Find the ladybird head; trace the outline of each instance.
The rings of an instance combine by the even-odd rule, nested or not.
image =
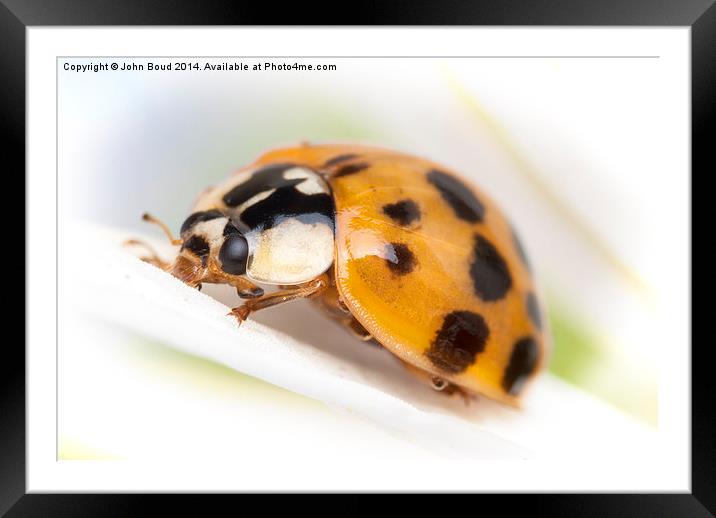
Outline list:
[[[181,226],[181,248],[170,270],[175,276],[190,284],[197,285],[203,282],[224,283],[236,286],[245,297],[255,297],[263,294],[263,290],[245,279],[250,250],[248,241],[243,231],[222,212],[216,209],[192,213]]]
[[[195,212],[188,217],[181,228],[182,246],[181,255],[192,261],[195,269],[207,268],[221,276],[244,276],[253,282],[270,285],[296,285],[308,282],[326,271],[333,264],[335,215],[330,187],[319,172],[300,164],[288,163],[277,163],[247,169],[232,176],[225,182],[202,193],[195,205]]]
[[[181,240],[173,240],[182,247],[170,270],[174,275],[190,285],[198,285],[204,282],[229,284],[236,287],[243,296],[259,296],[260,290],[253,282],[271,285],[296,285],[308,282],[325,272],[333,264],[335,215],[330,187],[320,173],[299,164],[280,163],[246,170],[229,178],[225,183],[207,190],[201,194],[195,205],[195,211],[181,224]]]

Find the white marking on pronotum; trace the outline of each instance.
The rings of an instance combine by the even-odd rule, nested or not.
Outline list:
[[[244,202],[235,209],[239,214],[243,212],[250,207],[263,200],[267,198],[277,190],[275,189],[271,189],[264,191],[260,192]]]
[[[245,169],[239,171],[225,180],[225,181],[201,194],[194,208],[194,212],[224,206],[223,197],[225,195],[238,186],[247,182],[252,176],[252,172]],[[232,206],[231,210],[236,210]]]
[[[247,268],[247,275],[255,281],[270,284],[297,284],[310,281],[327,270],[332,265],[334,256],[334,236],[328,217],[325,222],[303,223],[297,219],[288,217],[283,219],[276,225],[271,228],[246,237],[249,241],[250,253]]]
[[[305,180],[294,187],[301,192],[308,195],[325,193],[329,192],[327,187],[316,173],[308,169],[300,167],[295,167],[284,171],[283,176],[285,180],[299,179],[303,179]]]

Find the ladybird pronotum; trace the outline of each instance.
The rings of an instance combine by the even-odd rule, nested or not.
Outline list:
[[[180,230],[180,239],[173,239],[167,227],[161,225],[180,250],[172,262],[164,262],[155,256],[144,258],[192,286],[201,287],[202,283],[223,283],[233,286],[244,303],[230,312],[241,322],[255,311],[300,298],[308,298],[361,339],[377,343],[395,355],[436,390],[470,396],[479,393],[504,402],[517,405],[526,385],[546,363],[549,339],[527,257],[514,228],[490,198],[456,174],[431,161],[398,152],[372,147],[336,145],[304,145],[270,151],[220,184],[202,193]],[[267,294],[258,284],[279,286]]]

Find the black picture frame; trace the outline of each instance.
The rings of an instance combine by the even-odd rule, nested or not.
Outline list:
[[[648,2],[644,0],[572,1],[532,1],[506,0],[491,2],[460,1],[444,2],[406,1],[351,3],[350,13],[331,20],[325,20],[333,8],[302,4],[277,8],[265,3],[220,1],[210,2],[75,0],[0,0],[0,104],[0,124],[5,150],[2,154],[6,178],[22,179],[25,168],[25,30],[33,26],[151,25],[281,25],[285,23],[312,25],[324,24],[343,25],[527,25],[690,26],[692,51],[692,186],[695,171],[710,172],[715,168],[712,147],[716,109],[716,8],[712,0],[675,0]],[[713,363],[709,359],[710,341],[692,342],[692,490],[691,494],[591,495],[532,495],[526,504],[523,499],[500,499],[500,512],[509,512],[513,506],[535,508],[547,513],[574,516],[710,516],[716,514],[716,442]],[[52,495],[26,494],[25,441],[25,354],[23,345],[7,332],[0,363],[0,514],[11,516],[32,516],[132,514],[147,502],[146,497],[134,495]],[[354,514],[368,511],[358,505],[351,508]],[[8,189],[5,196],[12,197],[19,191]],[[33,272],[24,271],[26,280]]]

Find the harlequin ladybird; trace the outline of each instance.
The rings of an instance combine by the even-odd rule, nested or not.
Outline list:
[[[231,311],[240,323],[255,311],[300,298],[308,298],[358,336],[386,348],[437,390],[471,396],[478,393],[503,402],[517,405],[526,385],[546,363],[549,338],[525,252],[512,226],[490,198],[449,170],[425,159],[374,147],[332,145],[302,146],[271,151],[221,184],[202,193],[180,230],[180,239],[173,239],[167,227],[150,216],[144,218],[160,224],[180,251],[170,264],[155,256],[144,258],[198,289],[203,282],[233,285],[244,303]],[[268,294],[255,283],[279,286]]]

